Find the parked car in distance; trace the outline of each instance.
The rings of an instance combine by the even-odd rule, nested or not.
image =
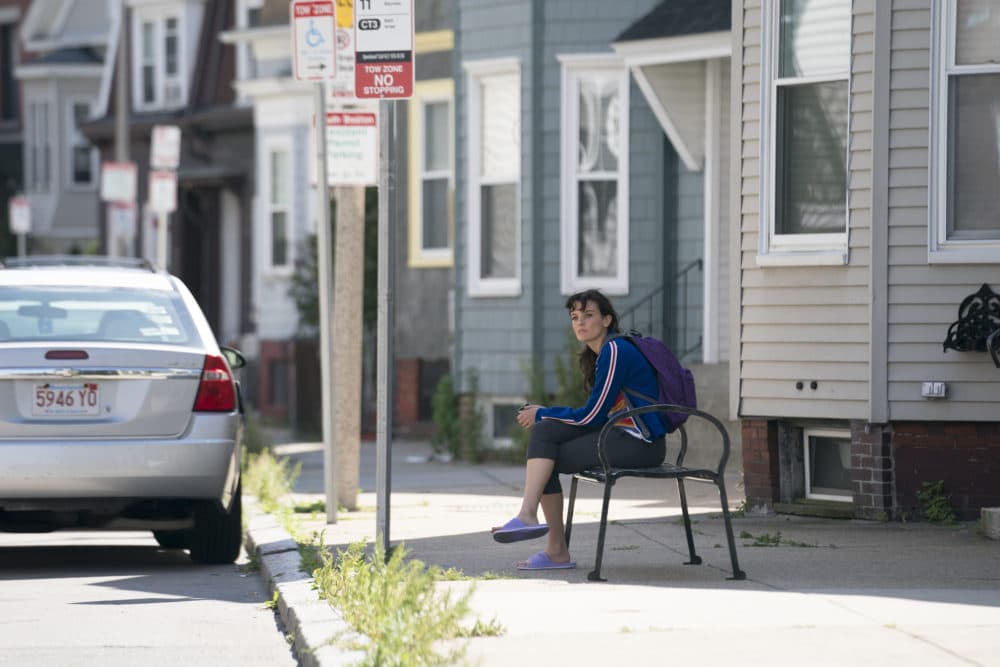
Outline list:
[[[240,465],[244,414],[238,385],[232,372],[245,363],[238,351],[218,345],[209,324],[190,292],[178,278],[156,269],[143,260],[76,256],[11,258],[0,263],[0,531],[43,532],[60,529],[150,530],[163,548],[186,548],[196,563],[229,563],[238,558],[241,542]]]

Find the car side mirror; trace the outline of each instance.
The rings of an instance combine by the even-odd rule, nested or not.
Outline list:
[[[243,355],[236,349],[226,346],[221,346],[220,349],[224,357],[232,370],[236,370],[245,366],[246,365],[246,361]]]

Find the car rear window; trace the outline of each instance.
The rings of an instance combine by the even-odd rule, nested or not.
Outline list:
[[[196,329],[178,294],[169,291],[129,288],[55,287],[0,286],[0,341],[76,341],[129,342],[186,345],[197,339]]]

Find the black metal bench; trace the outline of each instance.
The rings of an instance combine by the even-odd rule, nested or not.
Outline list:
[[[654,405],[624,411],[613,415],[601,431],[598,442],[598,453],[601,466],[585,470],[573,476],[569,498],[565,531],[567,546],[570,541],[578,480],[604,485],[603,501],[594,570],[587,575],[590,581],[606,581],[601,576],[602,561],[609,505],[613,486],[621,477],[632,477],[658,479],[675,479],[677,482],[690,559],[684,564],[701,564],[701,558],[696,554],[684,484],[685,479],[714,483],[718,488],[732,566],[732,580],[741,580],[747,577],[739,567],[724,480],[724,473],[730,450],[730,439],[724,426],[717,418],[703,411],[674,405]],[[616,468],[609,465],[605,451],[607,435],[615,422],[623,418],[652,412],[681,412],[689,414],[691,419],[702,419],[713,425],[721,437],[723,449],[718,465],[715,469],[686,467],[683,462],[687,449],[687,433],[681,425],[675,432],[680,434],[680,447],[675,463],[664,462],[660,466],[639,468]]]

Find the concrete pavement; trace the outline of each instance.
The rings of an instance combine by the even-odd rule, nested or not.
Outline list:
[[[634,666],[688,660],[704,664],[819,664],[1000,665],[1000,543],[980,536],[974,523],[947,527],[918,523],[880,523],[755,514],[734,519],[740,564],[748,580],[729,581],[730,565],[717,495],[712,485],[687,484],[701,566],[689,566],[674,483],[623,479],[613,494],[603,568],[607,584],[586,581],[594,561],[600,503],[598,487],[584,485],[577,506],[572,548],[578,569],[519,573],[512,564],[543,548],[545,539],[502,545],[492,541],[488,529],[511,518],[518,509],[523,467],[498,464],[472,465],[432,461],[426,442],[395,442],[393,448],[390,537],[393,544],[405,543],[411,557],[483,579],[438,584],[461,592],[474,585],[473,612],[483,621],[497,620],[506,630],[502,636],[467,640],[470,663],[483,665],[556,664],[593,665],[625,661]],[[343,665],[359,659],[323,642],[344,626],[335,612],[317,598],[306,575],[298,571],[298,553],[272,517],[257,515],[249,519],[248,549],[259,549],[265,576],[279,592],[279,605],[303,664]],[[375,444],[363,443],[360,511],[340,514],[338,524],[326,526],[321,516],[307,521],[309,529],[324,530],[326,543],[335,548],[375,537]],[[288,455],[303,463],[293,502],[307,504],[322,500],[322,454],[318,443],[290,443],[274,447],[277,455]],[[733,505],[743,496],[734,479],[727,486]]]

